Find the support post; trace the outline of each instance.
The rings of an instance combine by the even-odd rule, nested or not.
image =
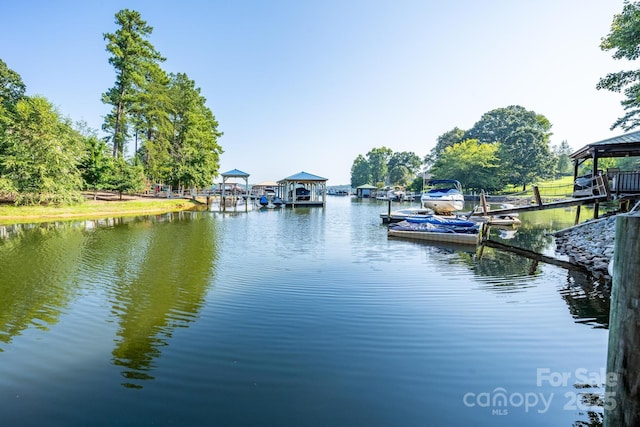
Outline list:
[[[536,202],[537,205],[541,207],[543,206],[543,204],[542,199],[540,194],[539,189],[537,186],[533,186],[533,191]]]
[[[609,334],[606,385],[606,392],[604,402],[604,427],[628,427],[640,425],[640,353],[638,349],[640,345],[640,240],[638,236],[640,232],[640,213],[617,215],[616,226]]]
[[[486,197],[484,190],[482,190],[480,195],[480,199],[483,213],[483,216],[487,216],[488,215],[488,211]]]
[[[581,205],[577,205],[576,214],[575,218],[574,225],[577,225],[578,224],[580,219]]]

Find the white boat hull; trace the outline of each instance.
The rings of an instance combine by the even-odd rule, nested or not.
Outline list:
[[[464,207],[464,197],[461,193],[456,195],[444,195],[440,197],[429,195],[424,195],[421,199],[422,206],[425,208],[431,209],[437,214],[449,213],[462,210]]]

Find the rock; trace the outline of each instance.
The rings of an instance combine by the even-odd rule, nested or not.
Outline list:
[[[597,220],[587,222],[563,231],[560,231],[556,237],[556,252],[568,256],[571,261],[586,268],[598,277],[610,277],[607,272],[608,265],[613,256],[614,250],[615,228],[615,215]]]

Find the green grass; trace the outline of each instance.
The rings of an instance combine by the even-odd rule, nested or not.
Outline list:
[[[559,179],[541,181],[527,186],[527,189],[524,193],[521,186],[507,186],[500,194],[508,195],[513,194],[514,196],[529,197],[533,197],[533,187],[537,186],[539,190],[541,197],[548,199],[563,199],[569,197],[573,192],[573,176],[565,176]]]
[[[16,206],[9,204],[0,204],[0,224],[42,222],[54,219],[77,219],[116,216],[127,216],[151,213],[159,213],[192,209],[202,204],[186,199],[155,199],[151,200],[105,201],[100,202],[88,201],[77,205],[57,206]]]

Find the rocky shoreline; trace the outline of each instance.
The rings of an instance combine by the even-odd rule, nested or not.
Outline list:
[[[560,230],[554,233],[556,241],[556,252],[568,256],[570,261],[585,268],[592,273],[595,278],[611,281],[611,276],[608,268],[610,262],[613,258],[615,236],[616,218],[615,214],[600,219],[588,221],[566,229]]]

